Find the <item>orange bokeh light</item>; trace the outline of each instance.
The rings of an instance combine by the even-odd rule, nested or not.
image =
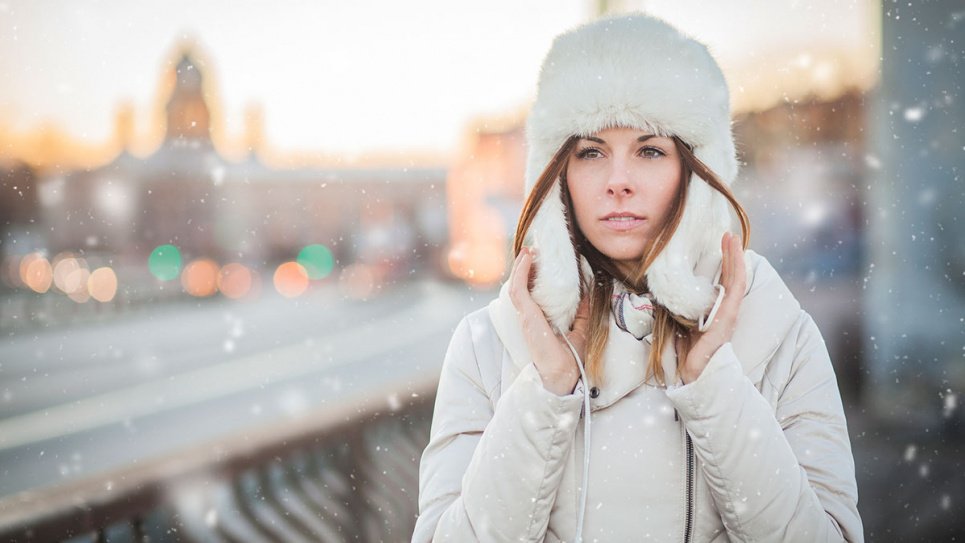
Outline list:
[[[292,298],[301,295],[307,289],[309,282],[308,275],[304,267],[296,262],[285,262],[276,269],[274,276],[274,285],[276,290],[281,294],[286,297]]]
[[[243,265],[238,263],[231,263],[222,267],[217,277],[217,288],[221,293],[230,298],[237,299],[246,295],[251,290],[251,274],[247,268]]]
[[[188,264],[184,269],[181,276],[182,287],[191,295],[199,297],[206,297],[214,294],[217,290],[217,276],[219,271],[219,267],[217,263],[210,259],[198,259]]]
[[[454,275],[470,283],[478,285],[487,285],[497,282],[504,273],[506,265],[505,249],[501,243],[495,242],[479,242],[475,243],[461,242],[450,251],[448,261],[450,269]]]
[[[68,285],[79,285],[72,291],[67,293],[68,297],[72,300],[78,303],[85,303],[90,300],[91,295],[88,289],[88,284],[91,273],[87,268],[81,268],[70,273],[67,278]]]
[[[55,263],[53,266],[53,283],[59,290],[65,293],[75,292],[80,285],[74,280],[71,285],[67,285],[67,277],[80,268],[80,264],[77,259],[70,257],[55,259]]]
[[[58,255],[59,259],[54,266],[54,283],[57,288],[68,295],[82,291],[87,289],[87,283],[90,273],[86,260],[72,257],[68,252],[68,257],[62,257]]]
[[[92,272],[87,282],[87,287],[91,297],[101,302],[108,302],[112,300],[116,294],[118,283],[115,272],[110,267],[101,267]]]
[[[36,292],[41,293],[45,293],[51,286],[53,275],[51,267],[47,259],[42,256],[38,253],[31,253],[23,258],[20,263],[20,277],[24,284]]]

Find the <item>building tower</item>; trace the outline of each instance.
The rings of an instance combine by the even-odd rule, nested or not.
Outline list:
[[[205,94],[203,88],[203,76],[189,53],[184,52],[174,71],[175,84],[166,108],[167,118],[167,126],[165,138],[165,143],[170,144],[177,140],[188,140],[205,144],[211,145],[210,128],[210,112],[205,100]]]

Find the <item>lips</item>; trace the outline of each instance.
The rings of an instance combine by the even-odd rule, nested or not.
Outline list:
[[[643,224],[646,220],[645,218],[628,212],[623,212],[619,213],[611,213],[603,217],[600,221],[604,226],[612,230],[619,231],[627,231]]]

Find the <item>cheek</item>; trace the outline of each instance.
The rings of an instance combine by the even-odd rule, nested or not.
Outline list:
[[[593,206],[593,201],[596,199],[585,180],[576,175],[576,179],[568,175],[567,184],[574,212],[578,219],[590,212]]]
[[[678,164],[673,167],[666,168],[659,177],[658,189],[656,193],[658,200],[665,204],[669,204],[673,199],[680,183],[681,169]]]

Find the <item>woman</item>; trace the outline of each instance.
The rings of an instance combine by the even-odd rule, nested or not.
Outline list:
[[[862,541],[853,460],[836,380],[820,333],[765,259],[746,249],[748,220],[729,190],[737,171],[727,88],[720,70],[704,46],[655,18],[633,15],[600,20],[559,36],[543,64],[537,98],[528,121],[527,201],[518,226],[512,272],[499,297],[486,308],[466,317],[455,331],[442,371],[429,443],[422,458],[416,541]],[[742,237],[729,234],[731,207],[740,221]]]

